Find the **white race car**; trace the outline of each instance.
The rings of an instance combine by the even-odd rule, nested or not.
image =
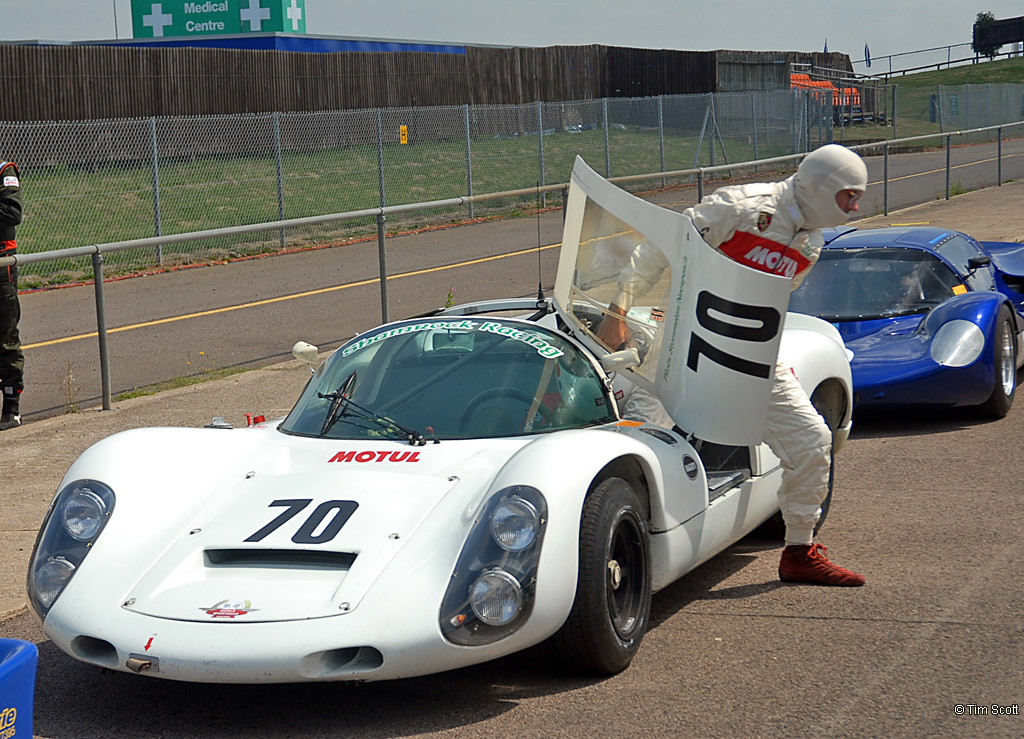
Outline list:
[[[737,265],[703,243],[688,218],[640,200],[605,181],[578,160],[573,175],[554,296],[468,304],[385,325],[354,338],[321,363],[288,417],[245,428],[154,428],[122,432],[93,445],[69,468],[39,533],[27,578],[31,603],[52,643],[78,660],[102,667],[175,680],[236,683],[390,679],[428,674],[490,660],[547,641],[579,671],[608,674],[626,669],[646,633],[651,596],[778,513],[779,462],[761,443],[772,369],[779,348],[832,428],[837,451],[850,431],[851,374],[842,341],[829,323],[785,312],[790,280]],[[621,318],[607,308],[637,244],[661,250],[669,266],[640,303]],[[658,396],[675,422],[671,428],[621,418],[620,402],[637,385]],[[632,339],[610,348],[597,337],[601,322],[625,320]],[[315,347],[296,352],[315,363]]]

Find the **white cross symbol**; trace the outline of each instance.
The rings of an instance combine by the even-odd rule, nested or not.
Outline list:
[[[261,31],[261,20],[270,18],[271,13],[269,9],[260,7],[260,0],[249,0],[249,7],[241,10],[240,13],[241,21],[249,21],[251,31]]]
[[[169,26],[173,23],[173,15],[163,13],[162,3],[154,3],[151,7],[151,14],[142,16],[143,25],[153,28],[153,37],[160,37],[164,36],[164,27]]]
[[[291,5],[287,10],[287,18],[292,21],[293,31],[298,31],[299,27],[299,23],[302,18],[302,10],[298,7],[297,0],[291,0]]]

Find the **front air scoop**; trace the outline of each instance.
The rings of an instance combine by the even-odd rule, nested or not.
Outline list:
[[[258,475],[242,480],[198,511],[173,542],[155,560],[125,596],[124,607],[133,612],[166,619],[231,623],[298,620],[336,615],[356,609],[368,589],[456,481],[443,477],[353,468],[343,474],[301,473]]]

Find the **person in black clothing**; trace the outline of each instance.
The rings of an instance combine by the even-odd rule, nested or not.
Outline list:
[[[20,426],[20,396],[23,390],[24,355],[21,348],[18,326],[20,319],[20,306],[18,298],[18,280],[17,267],[0,267],[0,392],[2,396],[2,411],[0,415],[0,431]],[[22,220],[20,172],[13,162],[0,161],[0,257],[13,256],[16,252],[15,230]]]

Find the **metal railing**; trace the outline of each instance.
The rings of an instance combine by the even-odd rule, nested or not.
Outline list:
[[[539,196],[557,191],[568,192],[568,182],[485,194],[374,208],[324,215],[273,221],[155,237],[90,245],[53,251],[21,254],[0,258],[0,268],[75,257],[90,257],[92,261],[97,317],[103,410],[111,409],[111,387],[103,286],[103,255],[131,249],[147,248],[225,236],[270,231],[372,217],[376,219],[378,247],[382,321],[389,322],[385,222],[388,215],[438,208],[460,207],[489,200],[527,196]],[[1004,129],[1024,126],[1024,120],[1002,125],[855,145],[848,148],[859,151],[883,149],[883,213],[888,215],[888,155],[891,147],[928,140],[944,139],[946,154],[946,200],[950,198],[950,151],[952,138],[980,133],[995,132],[997,136],[997,186],[1002,184],[1002,141]],[[807,155],[802,153],[722,165],[612,177],[608,180],[617,184],[678,177],[696,176],[698,200],[703,198],[706,175],[798,161]]]

